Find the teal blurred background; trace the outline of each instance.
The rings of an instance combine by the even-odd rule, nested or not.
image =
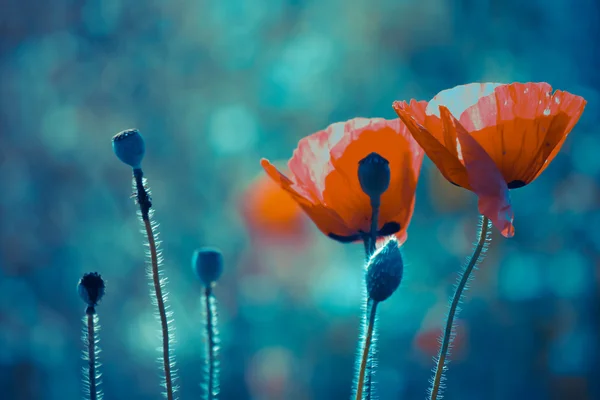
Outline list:
[[[543,81],[588,99],[586,110],[558,157],[536,182],[514,192],[516,236],[508,241],[497,234],[464,302],[456,348],[448,374],[447,399],[600,399],[600,209],[600,130],[599,126],[600,4],[595,0],[552,1],[482,0],[324,0],[218,1],[186,0],[131,2],[120,0],[3,0],[0,11],[0,399],[81,399],[81,320],[85,306],[77,296],[76,283],[84,272],[99,271],[107,281],[107,295],[99,308],[103,387],[106,399],[159,399],[158,339],[144,268],[144,249],[131,195],[131,172],[112,155],[110,136],[125,128],[138,127],[148,142],[144,169],[154,194],[178,342],[176,348],[181,399],[199,398],[203,353],[200,286],[189,268],[192,251],[200,245],[219,246],[224,252],[227,270],[215,292],[220,305],[222,399],[349,399],[361,303],[362,245],[342,245],[323,236],[304,218],[302,236],[276,240],[249,223],[245,207],[249,186],[260,173],[259,158],[288,159],[299,139],[334,122],[358,116],[395,118],[391,101],[413,98],[427,100],[444,88],[475,81]],[[380,307],[378,392],[381,399],[424,399],[439,333],[459,266],[470,252],[478,221],[474,196],[445,182],[426,159],[419,184],[417,204],[404,251],[407,271],[399,291]]]

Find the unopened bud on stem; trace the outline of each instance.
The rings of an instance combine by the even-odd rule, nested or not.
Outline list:
[[[367,291],[369,298],[376,302],[384,301],[392,295],[400,285],[403,274],[403,262],[398,241],[394,238],[392,238],[375,252],[368,261],[366,273],[366,281]]]

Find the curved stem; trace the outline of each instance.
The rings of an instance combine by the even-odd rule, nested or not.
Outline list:
[[[214,379],[213,381],[214,369],[213,367],[214,363],[214,346],[213,342],[214,342],[212,322],[212,315],[210,303],[210,299],[212,294],[212,290],[210,286],[205,289],[206,303],[206,329],[207,333],[208,361],[208,399],[212,398],[213,393]]]
[[[377,308],[378,302],[369,300],[367,307],[368,316],[367,329],[362,348],[362,355],[359,369],[356,394],[355,399],[358,400],[362,400],[365,380],[365,375],[369,358],[374,329]]]
[[[373,392],[373,376],[375,371],[373,366],[376,355],[376,342],[375,340],[377,333],[376,327],[374,326],[372,334],[372,337],[369,351],[366,376],[365,379],[365,388],[366,386],[365,400],[371,400]]]
[[[214,303],[214,297],[212,293],[212,289],[209,285],[205,290],[205,302],[207,345],[207,379],[208,385],[206,393],[206,398],[209,400],[216,399],[219,391],[219,386],[217,358],[217,338],[218,332],[216,328],[216,309]]]
[[[452,299],[449,312],[447,318],[440,351],[437,362],[435,374],[432,383],[430,399],[436,400],[439,394],[441,381],[445,367],[446,359],[450,343],[452,339],[452,334],[455,316],[464,290],[472,272],[475,267],[480,260],[480,256],[485,255],[486,245],[490,239],[491,227],[490,219],[482,215],[481,227],[478,241],[474,251],[463,273]]]
[[[168,323],[160,279],[160,276],[158,266],[158,258],[156,244],[151,224],[149,218],[143,220],[147,236],[150,251],[151,261],[151,270],[154,288],[161,325],[163,355],[163,366],[165,374],[165,379],[167,399],[169,400],[173,400],[173,386],[171,374],[169,339]]]
[[[158,251],[152,223],[150,218],[151,214],[152,201],[144,183],[143,172],[140,168],[134,168],[133,172],[137,201],[140,208],[141,217],[147,238],[150,255],[150,269],[159,317],[161,325],[163,367],[165,376],[165,384],[167,400],[174,400],[173,380],[171,368],[169,323],[167,315],[164,296],[162,292],[162,285],[159,267]]]
[[[86,311],[87,317],[87,336],[88,358],[88,374],[89,392],[89,396],[90,400],[97,400],[96,375],[96,347],[95,349],[96,340],[94,322],[94,316],[95,312],[94,307],[89,307]]]
[[[368,239],[364,239],[366,261],[368,262],[371,256],[376,251],[376,245],[378,229],[378,225],[380,206],[380,198],[371,198],[371,206],[372,210],[370,231]],[[367,389],[366,398],[367,400],[371,400],[372,386],[372,377],[373,371],[371,350],[369,351],[366,382]]]

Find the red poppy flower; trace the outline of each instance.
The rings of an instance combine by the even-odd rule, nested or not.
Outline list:
[[[524,186],[537,178],[559,151],[564,141],[579,119],[587,102],[583,98],[558,90],[552,93],[552,87],[546,83],[515,83],[506,85],[494,83],[473,83],[440,92],[428,105],[425,111],[405,102],[395,102],[393,107],[412,134],[441,172],[451,183],[473,191],[479,196],[479,211],[490,219],[506,238],[514,235],[513,216],[508,190]]]
[[[358,163],[374,152],[389,162],[390,176],[389,186],[381,197],[379,218],[377,226],[379,236],[397,235],[400,241],[406,240],[406,232],[414,207],[416,186],[423,156],[423,152],[399,119],[392,120],[356,118],[345,122],[335,123],[323,130],[300,140],[298,146],[288,164],[290,176],[286,177],[264,158],[261,164],[269,176],[293,197],[323,233],[336,240],[343,242],[353,242],[364,238],[370,231],[372,209],[369,196],[364,193],[358,178]],[[426,102],[414,103],[415,107],[426,108]]]
[[[272,239],[290,239],[297,240],[306,235],[305,217],[302,210],[289,194],[271,179],[262,174],[252,181],[241,197],[241,211],[247,226],[253,233],[252,237],[258,237]]]

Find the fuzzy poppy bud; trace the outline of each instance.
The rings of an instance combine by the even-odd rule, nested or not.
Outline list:
[[[124,163],[135,169],[139,169],[145,154],[145,143],[143,138],[137,129],[129,129],[118,133],[112,139],[113,150],[117,157]]]
[[[195,250],[192,259],[192,267],[204,286],[210,286],[220,278],[223,270],[223,258],[222,254],[218,249],[205,247]]]
[[[78,284],[78,294],[82,299],[88,306],[93,308],[99,303],[103,296],[105,292],[105,283],[101,275],[96,272],[91,273],[87,273],[83,275]]]
[[[388,160],[387,160],[378,154],[373,152],[361,160],[358,167],[358,178],[363,192],[372,198],[378,198],[388,189],[390,182],[390,169]]]
[[[403,274],[403,262],[398,241],[394,238],[392,238],[375,252],[371,257],[367,265],[366,280],[367,291],[369,298],[376,302],[384,301],[392,295],[400,285]]]

